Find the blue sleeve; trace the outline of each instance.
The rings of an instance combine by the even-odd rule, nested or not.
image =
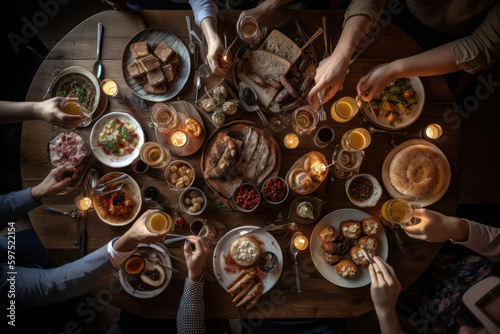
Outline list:
[[[60,302],[85,293],[89,291],[94,284],[102,277],[112,272],[113,268],[107,250],[107,244],[99,249],[84,257],[71,263],[52,269],[46,269],[22,267],[17,267],[15,276],[16,292],[16,304],[21,309],[25,309],[57,302]],[[7,273],[8,278],[12,276],[5,264],[1,264],[3,268]]]
[[[5,228],[8,222],[15,222],[19,220],[22,216],[40,205],[40,203],[34,200],[31,194],[31,188],[30,188],[19,191],[15,191],[7,194],[0,195],[0,229]]]
[[[195,21],[198,26],[200,26],[202,21],[207,17],[212,17],[217,23],[217,18],[218,8],[212,0],[188,0],[191,6],[194,13]]]
[[[179,307],[177,318],[177,329],[179,334],[189,333],[190,334],[201,334],[205,333],[205,326],[204,322],[205,312],[205,308],[203,294],[203,289],[204,283],[192,281],[186,278],[184,290]]]

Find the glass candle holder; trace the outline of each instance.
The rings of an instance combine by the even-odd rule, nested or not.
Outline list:
[[[443,132],[442,128],[439,124],[435,123],[433,123],[425,127],[421,132],[421,136],[423,139],[432,140],[436,140],[440,138],[442,136]]]
[[[117,83],[114,81],[110,79],[104,79],[101,83],[101,90],[105,95],[114,99],[119,103],[124,103],[126,99],[124,94],[123,94],[119,88]]]
[[[319,121],[318,111],[311,106],[307,105],[306,106],[302,106],[296,109],[292,115],[292,126],[295,131],[298,135],[307,135],[312,133],[316,128]]]
[[[297,134],[293,133],[288,133],[290,134],[285,135],[284,140],[284,146],[289,149],[295,149],[299,144],[299,138]]]
[[[188,136],[185,131],[180,130],[176,130],[172,132],[171,133],[168,138],[169,138],[169,145],[179,148],[186,146],[188,142]]]
[[[75,205],[78,209],[82,211],[86,211],[92,208],[93,206],[93,202],[91,198],[82,196],[83,195],[78,195],[75,199]]]
[[[331,116],[335,121],[340,122],[346,122],[352,119],[358,112],[359,108],[354,98],[350,97],[342,97],[333,104],[331,110]]]
[[[346,150],[351,151],[357,151],[366,149],[370,145],[371,141],[371,136],[369,132],[364,128],[357,128],[347,131],[343,136],[341,142],[342,147]]]
[[[307,237],[305,237],[305,235],[300,232],[296,232],[293,237],[293,241],[294,247],[301,251],[301,250],[305,250],[308,246],[308,242],[309,244]]]

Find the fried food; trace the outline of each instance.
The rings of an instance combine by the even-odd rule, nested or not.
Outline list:
[[[333,226],[327,226],[325,227],[318,232],[319,236],[323,241],[328,242],[333,242],[339,235]]]
[[[360,245],[355,245],[357,246],[352,247],[349,252],[352,259],[354,263],[360,267],[364,268],[368,266],[371,262],[365,257],[363,253]],[[372,257],[375,256],[375,252],[372,250],[366,250]]]
[[[360,222],[355,220],[346,220],[341,223],[339,229],[340,234],[345,237],[345,238],[354,240],[359,238],[361,235],[362,231]]]
[[[339,262],[342,258],[341,256],[332,254],[325,252],[324,253],[323,251],[322,256],[326,263],[330,265],[334,265]]]
[[[256,274],[255,266],[251,268],[242,270],[231,283],[227,286],[228,292],[232,295],[236,294],[232,302],[238,307],[245,306],[246,304],[246,309],[249,310],[254,307],[259,299],[263,292],[263,282],[257,282],[254,278]]]
[[[365,250],[376,250],[378,244],[377,239],[373,236],[368,236],[364,235],[358,239],[358,245],[365,248]]]
[[[335,270],[340,277],[350,279],[357,277],[358,269],[354,262],[348,259],[344,259],[335,265]]]
[[[371,217],[361,220],[361,222],[363,229],[363,233],[369,236],[371,236],[375,235],[378,231],[380,227],[379,221],[372,217]]]

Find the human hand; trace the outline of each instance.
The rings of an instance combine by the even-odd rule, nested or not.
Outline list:
[[[372,100],[375,96],[379,95],[389,83],[397,79],[397,75],[395,71],[393,63],[385,63],[387,64],[382,64],[375,67],[367,74],[360,79],[356,87],[358,95],[361,96],[364,101],[368,101]]]
[[[203,267],[206,258],[208,254],[209,250],[207,243],[202,238],[195,236],[189,236],[186,240],[184,247],[184,253],[186,258],[186,262],[188,270],[188,278],[192,281],[197,281],[202,274]],[[193,244],[195,246],[195,250],[191,249]]]
[[[44,197],[46,197],[55,193],[66,186],[72,179],[71,177],[67,177],[64,175],[68,172],[75,172],[75,167],[68,165],[63,165],[51,170],[51,171],[43,181],[39,184],[31,189],[31,194],[34,200],[37,201]]]
[[[458,333],[456,334],[488,334],[488,331],[483,327],[475,328],[463,325],[463,326],[460,327]]]
[[[264,1],[262,4],[258,6],[241,12],[239,16],[238,20],[236,24],[236,30],[239,35],[240,21],[246,16],[252,16],[256,18],[260,25],[264,19],[272,12],[272,10],[267,8],[264,4],[266,3]]]
[[[224,76],[229,68],[231,67],[231,59],[227,56],[227,65],[221,67],[219,61],[222,60],[222,56],[225,50],[222,41],[218,35],[214,35],[213,37],[208,39],[208,43],[207,60],[210,67],[213,73],[219,76]]]
[[[438,212],[425,209],[421,209],[421,222],[412,226],[401,226],[411,238],[423,240],[430,242],[443,242],[452,239],[458,241],[466,241],[469,237],[469,225],[466,220],[455,217],[446,216]]]
[[[143,213],[123,236],[115,242],[113,246],[116,249],[114,250],[123,252],[132,250],[140,243],[145,243],[150,244],[164,240],[168,232],[166,231],[162,233],[158,234],[150,232],[146,227],[146,220],[149,214],[155,210],[148,210]]]
[[[308,101],[310,105],[316,105],[318,100],[317,93],[325,90],[325,94],[322,98],[323,104],[335,96],[342,86],[346,76],[349,60],[347,57],[339,52],[335,52],[329,57],[321,61],[316,71],[315,79],[315,85],[308,94]]]
[[[377,256],[373,257],[375,263],[369,263],[368,269],[371,279],[371,285],[370,290],[372,299],[377,313],[388,313],[395,310],[397,299],[401,291],[401,285],[396,276],[393,268],[388,264]]]
[[[34,109],[35,117],[38,119],[43,120],[57,126],[68,128],[76,128],[80,123],[82,119],[80,115],[70,115],[65,113],[61,111],[60,107],[69,101],[77,101],[77,99],[69,98],[56,97],[45,101],[35,103]]]

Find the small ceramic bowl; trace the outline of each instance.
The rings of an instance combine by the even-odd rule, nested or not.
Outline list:
[[[346,180],[345,187],[347,195],[351,202],[355,205],[359,207],[374,207],[377,203],[380,198],[382,193],[382,189],[379,183],[376,178],[369,174],[358,174],[353,176]],[[372,183],[373,187],[373,192],[371,196],[367,199],[363,201],[358,201],[354,199],[351,195],[349,191],[349,187],[354,179],[361,177],[365,177]]]
[[[198,215],[202,214],[205,209],[207,205],[207,199],[204,193],[199,189],[194,187],[190,187],[190,188],[185,189],[182,193],[179,199],[179,203],[182,210],[189,215]],[[200,197],[203,199],[203,203],[200,203],[200,209],[194,212],[189,211],[189,208],[194,206],[186,203],[186,199],[191,196],[189,196],[191,192],[196,192],[197,196],[191,198],[196,198]]]
[[[284,202],[287,198],[289,194],[289,187],[285,180],[283,178],[276,176],[272,176],[274,177],[269,177],[263,184],[261,190],[262,197],[263,197],[265,201],[271,204],[280,204]],[[285,195],[283,199],[279,201],[275,202],[274,202],[267,198],[266,197],[264,194],[264,189],[267,183],[271,181],[273,179],[278,179],[282,181],[285,185],[286,190],[285,191]]]
[[[235,191],[227,198],[230,208],[234,211],[238,211],[248,213],[255,211],[261,202],[262,201],[262,197],[257,187],[252,184],[248,183],[243,183],[235,189]],[[240,206],[236,203],[237,201],[236,197],[242,187],[249,187],[253,188],[256,192],[259,200],[257,204],[256,204],[250,209],[245,209]]]
[[[181,160],[175,160],[170,163],[167,167],[164,172],[164,176],[171,190],[181,191],[191,187],[193,184],[196,177],[195,169],[188,162]],[[178,168],[183,166],[187,166],[187,168],[192,170],[192,179],[188,186],[187,184],[182,188],[177,188],[175,184],[171,182],[171,174],[173,174],[172,167],[175,167],[174,166]],[[181,175],[178,176],[182,177]]]

